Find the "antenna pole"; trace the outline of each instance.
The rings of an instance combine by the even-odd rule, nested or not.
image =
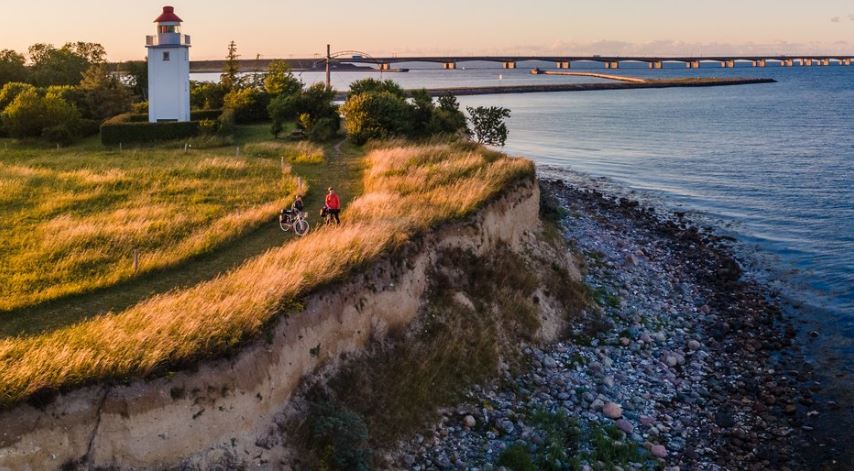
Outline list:
[[[326,87],[331,90],[331,59],[332,61],[331,52],[331,46],[327,43],[326,50],[327,48],[326,57],[325,71]]]

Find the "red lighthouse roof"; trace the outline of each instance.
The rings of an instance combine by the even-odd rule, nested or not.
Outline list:
[[[164,6],[162,14],[158,18],[153,21],[157,23],[170,22],[177,22],[179,23],[183,21],[174,13],[174,7],[170,6]]]

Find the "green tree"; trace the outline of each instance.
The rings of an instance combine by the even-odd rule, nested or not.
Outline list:
[[[31,69],[31,78],[33,83],[38,86],[61,85],[76,85],[81,81],[83,74],[91,65],[103,63],[105,55],[104,49],[101,45],[94,43],[77,42],[65,44],[62,48],[58,49],[48,44],[35,44],[29,48],[29,54],[32,64]]]
[[[102,121],[113,116],[130,111],[132,96],[130,91],[114,74],[110,73],[108,66],[104,63],[95,63],[84,74],[80,87],[85,93],[86,109],[89,113],[86,117]]]
[[[35,91],[37,89],[32,85],[27,83],[15,82],[11,82],[4,85],[0,90],[0,112],[1,112],[14,101],[17,96],[23,92],[29,90]]]
[[[57,126],[66,126],[69,131],[76,130],[80,117],[79,113],[74,106],[57,97],[42,97],[35,89],[29,89],[20,93],[2,113],[2,118],[4,129],[10,136],[17,138],[40,137],[45,129]]]
[[[480,106],[475,108],[467,107],[474,136],[478,143],[483,144],[497,146],[504,146],[508,135],[508,131],[504,120],[510,117],[510,110],[502,107],[486,107]]]
[[[272,97],[277,97],[280,95],[294,95],[298,93],[302,90],[303,86],[302,82],[291,74],[290,66],[285,61],[274,61],[269,64],[268,71],[264,77],[263,83],[265,91]]]
[[[340,127],[340,117],[338,113],[338,108],[334,103],[335,91],[321,83],[316,83],[306,89],[291,95],[282,94],[272,99],[268,108],[269,115],[273,122],[271,130],[276,138],[283,128],[284,123],[302,118],[303,128],[311,140],[322,141],[332,138],[338,131]]]
[[[223,71],[220,77],[220,82],[226,91],[230,91],[237,88],[241,88],[243,84],[240,75],[239,53],[237,55],[237,46],[235,41],[231,41],[228,46],[228,50],[224,66]]]
[[[128,84],[133,95],[142,101],[147,101],[148,97],[148,68],[147,59],[143,61],[128,61],[123,64],[123,69],[129,78]]]
[[[220,83],[191,81],[191,104],[192,108],[197,109],[214,110],[223,108],[224,104],[224,98],[227,91]]]
[[[267,108],[270,102],[270,98],[268,94],[262,90],[252,87],[234,89],[227,93],[224,98],[224,106],[225,108],[234,110],[237,123],[247,123],[267,120],[269,116]]]
[[[0,88],[6,84],[12,82],[23,82],[27,80],[28,76],[28,72],[25,63],[25,56],[12,50],[5,49],[0,51]]]
[[[402,136],[408,136],[412,131],[412,116],[413,108],[401,97],[390,91],[361,93],[350,96],[341,108],[341,113],[344,119],[344,126],[351,139],[358,144],[362,144],[372,139],[383,139]]]
[[[438,98],[438,106],[434,110],[431,119],[430,128],[432,133],[446,134],[463,133],[468,133],[466,116],[460,111],[458,102],[455,96],[451,95],[445,95]]]
[[[389,79],[384,81],[369,78],[353,82],[350,86],[350,90],[348,94],[348,98],[359,94],[375,92],[387,92],[402,99],[406,97],[406,93],[404,89],[394,81]]]
[[[423,137],[432,134],[431,124],[435,109],[432,98],[425,89],[413,90],[410,95],[412,100],[413,107],[412,112],[412,133],[413,137]]]
[[[82,116],[87,117],[92,116],[88,109],[87,92],[78,86],[64,85],[54,85],[49,87],[45,91],[45,97],[52,98],[57,98],[75,106]]]

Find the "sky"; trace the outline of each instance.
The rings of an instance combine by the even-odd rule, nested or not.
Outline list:
[[[171,2],[182,19],[184,32],[192,36],[192,59],[218,59],[224,57],[228,41],[235,40],[242,58],[309,57],[324,52],[326,43],[331,43],[334,51],[355,50],[371,55],[562,54],[572,55],[601,54],[697,55],[728,54],[854,54],[854,0],[491,0],[298,0],[175,0]],[[13,49],[23,53],[33,43],[43,42],[59,45],[69,41],[99,42],[106,47],[110,61],[141,59],[145,56],[145,35],[154,33],[154,20],[167,0],[97,0],[53,1],[43,0],[0,0],[0,9],[6,20],[0,31],[0,49]]]

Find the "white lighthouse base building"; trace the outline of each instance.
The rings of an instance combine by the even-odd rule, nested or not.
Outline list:
[[[148,102],[150,122],[181,121],[190,121],[190,91],[189,78],[190,68],[189,59],[190,37],[181,33],[180,28],[182,20],[176,15],[172,7],[166,5],[161,16],[156,19],[157,27],[157,35],[147,37],[146,45],[148,52]]]

